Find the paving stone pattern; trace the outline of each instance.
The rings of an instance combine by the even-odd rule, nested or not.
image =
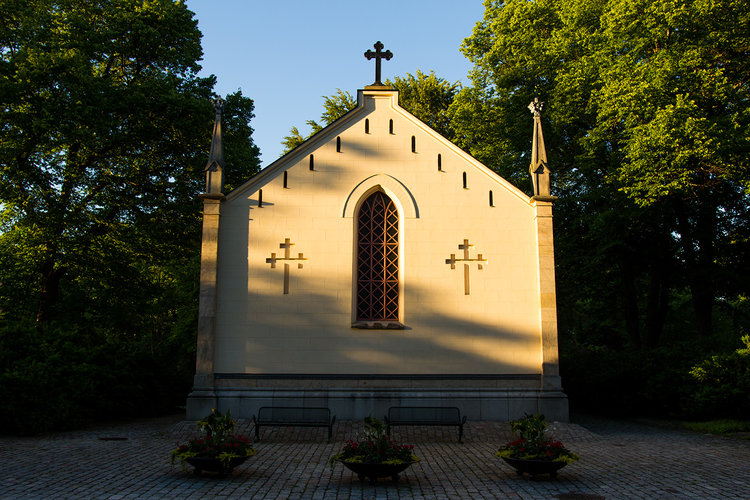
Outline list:
[[[687,499],[750,498],[750,441],[701,435],[630,423],[597,421],[577,424],[553,424],[555,436],[580,455],[581,460],[561,470],[557,479],[520,477],[492,454],[498,446],[511,438],[507,422],[469,422],[465,428],[464,444],[458,444],[456,428],[426,427],[395,427],[393,438],[413,445],[421,461],[405,471],[398,483],[384,478],[373,484],[359,481],[355,475],[338,463],[331,469],[326,460],[361,431],[361,422],[337,422],[332,442],[326,442],[326,429],[306,428],[263,428],[256,455],[222,479],[207,472],[198,477],[169,463],[169,451],[177,441],[184,441],[194,434],[194,423],[182,421],[180,415],[30,438],[0,437],[0,499],[70,498],[93,499],[172,498],[327,499],[498,499],[547,499],[574,500],[617,499]],[[252,437],[252,423],[240,421],[238,430]]]

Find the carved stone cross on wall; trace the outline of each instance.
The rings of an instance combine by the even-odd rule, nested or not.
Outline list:
[[[376,73],[375,82],[372,84],[382,86],[381,77],[381,59],[389,60],[394,56],[390,50],[386,50],[385,52],[381,52],[384,46],[379,40],[374,45],[375,50],[377,51],[367,50],[364,55],[369,60],[376,58]]]
[[[464,239],[463,244],[459,244],[458,248],[463,251],[463,258],[457,259],[455,254],[451,254],[450,258],[446,260],[446,264],[450,264],[451,269],[455,269],[455,264],[458,262],[464,262],[464,277],[465,295],[469,295],[470,293],[469,267],[471,262],[477,262],[478,270],[483,270],[483,262],[487,262],[487,259],[484,259],[481,253],[476,255],[478,257],[473,259],[469,257],[469,249],[474,245],[469,243],[469,239]]]
[[[285,238],[284,243],[280,243],[280,249],[285,249],[284,257],[277,257],[275,252],[272,252],[270,258],[266,258],[266,263],[270,263],[272,269],[275,269],[277,261],[298,261],[298,268],[302,270],[303,266],[302,261],[308,260],[303,257],[303,253],[298,253],[298,257],[291,257],[291,246],[294,245],[289,238]],[[290,266],[288,262],[284,262],[284,283],[283,294],[289,294]]]

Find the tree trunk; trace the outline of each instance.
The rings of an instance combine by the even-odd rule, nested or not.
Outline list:
[[[60,281],[65,272],[65,268],[56,266],[55,260],[52,256],[48,256],[42,264],[39,301],[36,319],[37,324],[49,322],[51,318],[52,320],[54,307],[59,299],[60,291]]]
[[[646,344],[649,349],[654,348],[658,346],[661,334],[662,333],[668,310],[669,300],[669,255],[665,251],[661,251],[656,258],[651,259],[650,279],[647,303],[646,322]]]
[[[714,235],[716,224],[716,210],[712,199],[703,199],[696,203],[695,215],[692,222],[684,203],[680,199],[676,204],[676,211],[678,219],[678,226],[685,258],[686,274],[690,288],[695,316],[695,324],[698,335],[705,338],[712,334],[712,316],[714,296],[713,276],[714,242]]]
[[[621,288],[623,303],[623,311],[625,318],[626,329],[630,340],[633,346],[637,349],[641,347],[641,337],[639,323],[639,319],[638,300],[634,277],[634,272],[632,262],[630,256],[625,255],[620,258]]]

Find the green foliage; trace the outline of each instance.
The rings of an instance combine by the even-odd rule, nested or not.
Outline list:
[[[529,415],[528,414],[521,418],[510,422],[512,432],[519,438],[531,443],[536,442],[541,442],[544,438],[544,433],[547,425],[545,416],[543,414]]]
[[[736,433],[746,433],[750,432],[750,421],[746,420],[719,419],[702,422],[686,422],[683,424],[686,429],[696,432],[720,435],[728,435]]]
[[[210,100],[215,78],[199,78],[200,34],[192,14],[182,2],[114,0],[88,2],[32,0],[0,2],[0,99],[4,126],[0,130],[0,315],[4,323],[0,333],[7,362],[0,366],[0,375],[9,405],[29,418],[10,416],[6,428],[27,432],[70,426],[94,418],[168,411],[184,400],[193,373],[200,235],[200,200],[213,116]],[[259,168],[258,150],[251,140],[253,103],[238,91],[225,97],[227,184],[235,187]]]
[[[719,351],[728,331],[748,331],[750,320],[740,303],[748,296],[750,221],[747,200],[750,170],[747,159],[750,148],[750,109],[747,50],[750,30],[750,9],[746,0],[710,3],[704,0],[492,0],[485,3],[485,14],[461,48],[474,65],[470,75],[472,85],[460,90],[448,112],[459,145],[519,187],[527,190],[531,119],[525,106],[536,96],[545,102],[542,118],[555,195],[556,275],[563,380],[572,402],[604,410],[686,414],[696,411],[689,402],[697,381],[688,374],[708,349]]]
[[[569,464],[578,460],[578,456],[563,446],[562,442],[545,437],[546,421],[544,414],[528,415],[510,422],[511,429],[517,439],[501,447],[495,455],[499,458],[511,458],[523,460],[537,460],[563,462]]]
[[[694,330],[706,337],[712,333],[712,302],[720,295],[715,253],[743,246],[748,234],[746,188],[750,177],[746,157],[750,149],[748,96],[746,51],[750,18],[746,2],[594,0],[487,1],[484,18],[461,48],[474,65],[471,75],[473,86],[461,90],[450,110],[461,146],[519,186],[528,186],[527,172],[529,132],[518,124],[530,119],[525,106],[536,95],[546,102],[542,115],[555,188],[561,202],[557,207],[559,235],[580,233],[579,227],[592,235],[592,251],[609,253],[605,271],[615,276],[630,338],[634,343],[645,320],[646,344],[656,343],[672,288],[689,286],[695,313]],[[647,294],[650,311],[636,299]],[[611,235],[596,234],[597,227],[610,228]],[[648,255],[654,247],[665,255]],[[599,220],[608,218],[610,224],[599,224]]]
[[[213,408],[211,413],[197,422],[197,426],[199,431],[202,435],[216,439],[222,439],[230,434],[233,430],[235,426],[235,422],[228,409],[225,415]]]
[[[225,415],[213,408],[212,413],[197,422],[197,426],[201,436],[193,438],[184,444],[178,444],[171,452],[171,462],[174,466],[175,461],[179,460],[184,467],[188,458],[198,457],[217,458],[228,468],[233,458],[254,456],[256,452],[247,437],[230,434],[236,425],[228,410]]]
[[[750,15],[747,2],[710,2],[696,0],[641,2],[614,2],[603,14],[601,36],[602,86],[598,93],[599,108],[597,133],[621,123],[624,159],[622,167],[616,174],[626,192],[640,203],[646,204],[667,196],[678,196],[682,198],[704,197],[726,184],[747,183],[748,167],[745,160],[749,139],[744,131],[748,125],[748,88],[743,83],[750,68],[746,56]],[[619,50],[607,54],[605,50],[613,45]]]
[[[431,71],[428,76],[418,69],[415,76],[409,73],[404,77],[397,77],[392,81],[388,80],[384,83],[399,91],[399,105],[414,115],[446,138],[453,138],[454,134],[452,129],[448,110],[454,99],[460,87],[458,82],[452,84],[437,76]]]
[[[228,192],[247,181],[260,170],[260,151],[251,138],[253,131],[250,122],[254,116],[254,104],[251,98],[243,96],[240,89],[223,97],[225,101],[222,115],[225,162],[225,187],[224,192]],[[205,177],[199,176],[202,182]],[[210,145],[210,140],[205,143]]]
[[[397,77],[392,81],[388,80],[384,83],[399,91],[399,104],[405,109],[446,137],[451,139],[454,135],[448,113],[448,109],[459,89],[459,83],[450,83],[431,72],[428,76],[418,70],[416,76],[407,73],[406,77]],[[307,125],[311,127],[311,133],[304,138],[297,127],[291,127],[290,135],[283,137],[284,153],[290,151],[339,118],[356,107],[357,103],[353,96],[348,92],[337,89],[336,93],[330,96],[324,97],[323,110],[321,117],[322,125],[313,120],[307,120]]]
[[[357,101],[348,91],[344,91],[337,89],[335,94],[324,97],[324,110],[321,116],[321,121],[327,126],[356,107]],[[323,128],[316,124],[313,127],[313,133],[316,133]]]
[[[0,414],[0,426],[6,434],[34,434],[50,430],[73,428],[96,420],[158,414],[172,411],[184,401],[193,371],[192,355],[194,344],[188,350],[179,336],[169,336],[156,343],[147,338],[128,339],[98,331],[67,325],[49,324],[42,328],[29,324],[9,322],[0,331],[0,393],[5,411]]]
[[[296,127],[291,127],[289,136],[285,136],[282,141],[284,148],[283,152],[287,153],[320,131],[325,127],[355,108],[357,103],[355,99],[348,91],[344,91],[337,89],[335,94],[328,96],[323,96],[324,100],[323,106],[324,110],[321,116],[322,125],[313,120],[309,120],[305,123],[311,127],[311,133],[304,138]]]
[[[336,461],[364,463],[392,464],[409,463],[420,461],[413,453],[414,445],[402,445],[391,442],[386,432],[386,425],[381,421],[372,417],[366,417],[364,421],[364,433],[357,441],[349,440],[341,452],[330,457],[329,463],[332,467]]]
[[[710,342],[674,341],[659,347],[647,350],[636,350],[593,345],[571,344],[566,340],[561,346],[561,373],[573,410],[583,411],[606,415],[667,417],[676,418],[696,418],[698,414],[692,400],[692,395],[697,389],[697,383],[689,374],[690,369],[704,357]]]
[[[303,143],[307,139],[302,135],[297,127],[291,127],[289,135],[284,137],[281,143],[284,147],[283,152],[286,153],[292,150]]]
[[[746,335],[741,338],[746,348],[737,349],[734,353],[714,355],[702,361],[693,367],[690,373],[698,382],[697,390],[693,395],[693,400],[698,416],[722,416],[742,418],[750,414],[750,335]]]

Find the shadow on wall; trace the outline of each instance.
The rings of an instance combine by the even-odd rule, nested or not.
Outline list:
[[[407,309],[405,330],[372,330],[351,328],[350,296],[339,298],[338,294],[351,288],[351,282],[343,282],[326,290],[314,290],[310,281],[297,275],[290,294],[282,295],[280,285],[277,291],[265,294],[250,291],[239,302],[245,306],[234,310],[237,316],[220,320],[217,338],[217,350],[220,354],[215,371],[226,373],[371,373],[407,374],[414,373],[465,374],[519,374],[540,373],[540,335],[524,331],[518,326],[499,319],[497,324],[488,324],[470,319],[459,312],[442,310],[434,303],[421,303],[411,311]],[[267,280],[282,281],[281,271],[269,269],[254,269]],[[408,293],[430,293],[430,290],[410,286]]]

